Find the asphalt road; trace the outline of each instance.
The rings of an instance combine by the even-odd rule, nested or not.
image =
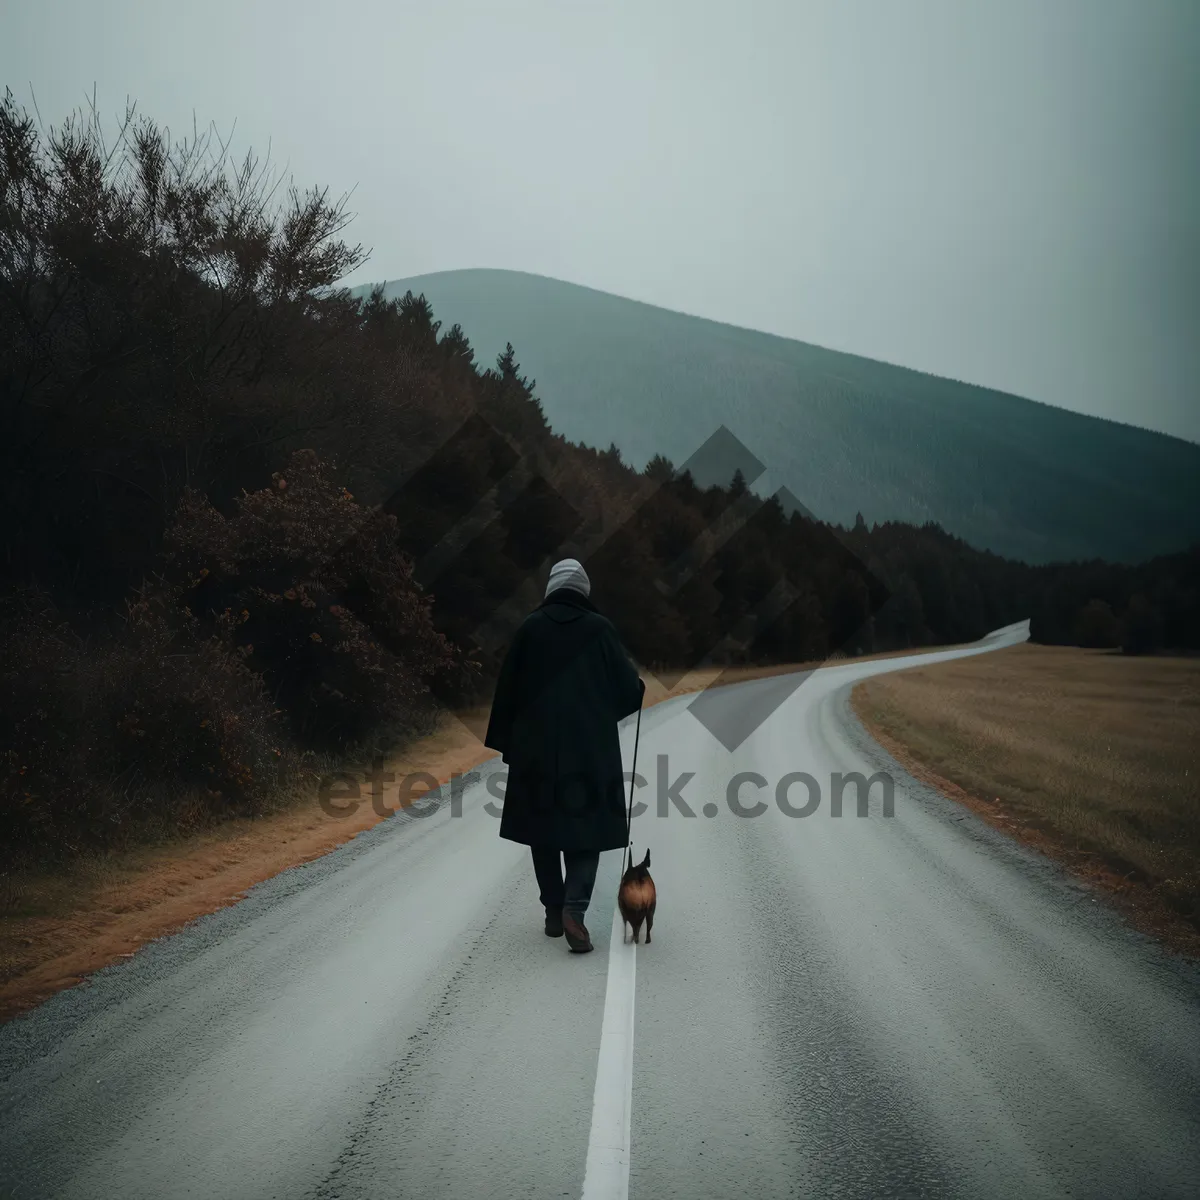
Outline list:
[[[544,935],[527,851],[499,840],[490,791],[501,764],[482,767],[455,815],[447,799],[428,816],[397,815],[328,856],[259,885],[247,897],[0,1029],[0,1195],[17,1197],[292,1198],[667,1197],[1192,1197],[1200,1193],[1200,976],[1131,932],[1084,888],[910,779],[865,736],[846,705],[852,682],[914,660],[849,663],[796,681],[786,676],[711,691],[694,714],[687,696],[644,713],[638,762],[648,809],[634,820],[634,844],[651,847],[660,900],[652,946],[611,944],[619,853],[605,854],[589,921],[597,952],[577,957]],[[894,777],[893,816],[886,816],[881,782],[860,818],[851,786],[840,818],[831,815],[833,773],[882,769]],[[794,815],[813,795],[800,781],[777,804],[778,781],[800,771],[814,777],[818,803],[810,816]],[[919,662],[988,650],[1026,636],[1013,628],[967,650],[921,656]],[[747,771],[735,802],[754,817],[732,812],[728,784]],[[690,818],[656,785],[659,771],[682,799]]]

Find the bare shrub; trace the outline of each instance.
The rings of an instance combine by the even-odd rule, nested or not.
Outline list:
[[[203,635],[194,619],[180,618],[162,592],[148,589],[128,604],[122,631],[90,645],[74,634],[41,594],[28,590],[6,597],[0,634],[0,719],[4,727],[5,758],[0,767],[0,844],[5,862],[61,858],[89,848],[114,846],[150,832],[164,833],[221,814],[262,812],[304,769],[304,756],[294,747],[258,676],[216,635]]]
[[[273,475],[271,486],[242,496],[230,517],[223,516],[202,496],[187,492],[167,537],[180,576],[179,596],[193,614],[215,621],[231,648],[263,676],[275,703],[288,715],[293,735],[305,746],[341,752],[378,737],[392,738],[429,729],[436,711],[429,684],[449,672],[470,672],[471,666],[434,627],[430,601],[413,578],[411,561],[397,548],[394,517],[361,507],[347,490],[333,483],[313,450],[293,453],[286,469]]]

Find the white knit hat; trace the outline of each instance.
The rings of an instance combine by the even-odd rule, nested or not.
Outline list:
[[[590,581],[585,570],[578,560],[570,558],[558,561],[551,569],[546,590],[546,596],[557,589],[565,587],[571,588],[581,593],[586,597],[590,594]]]

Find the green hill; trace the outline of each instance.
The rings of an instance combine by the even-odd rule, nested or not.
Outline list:
[[[605,447],[616,442],[625,460],[640,468],[656,452],[682,463],[723,423],[769,468],[755,491],[786,487],[818,517],[849,525],[860,510],[867,520],[934,521],[976,546],[1032,562],[1099,557],[1120,561],[1138,561],[1200,541],[1200,446],[1179,439],[873,360],[686,315],[553,279],[502,270],[463,270],[388,282],[387,296],[424,292],[445,330],[458,322],[485,366],[511,341],[524,372],[532,377],[552,428],[574,441]]]

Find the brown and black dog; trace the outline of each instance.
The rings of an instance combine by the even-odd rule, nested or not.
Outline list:
[[[624,874],[618,891],[618,906],[624,920],[632,929],[634,944],[638,943],[641,928],[644,921],[646,928],[646,944],[651,944],[651,933],[656,905],[656,887],[649,872],[650,854],[649,848],[640,865],[631,865]]]

